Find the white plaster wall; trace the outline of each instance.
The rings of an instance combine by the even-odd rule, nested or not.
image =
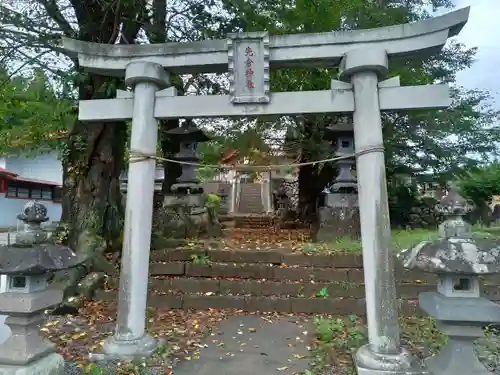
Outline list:
[[[57,153],[41,154],[35,158],[17,157],[19,158],[0,158],[0,167],[17,174],[22,177],[50,181],[62,184],[62,164],[57,158]],[[17,220],[16,216],[20,213],[27,200],[19,199],[6,198],[4,194],[0,194],[0,228],[17,227]],[[47,208],[50,221],[60,221],[62,210],[61,204],[51,201],[41,201]]]
[[[17,227],[17,216],[21,211],[24,205],[28,200],[22,199],[18,199],[6,198],[4,194],[0,194],[0,228],[4,229],[11,227]],[[49,222],[54,221],[60,221],[62,213],[62,208],[61,203],[57,203],[52,201],[39,201],[47,207],[48,214],[49,218]]]
[[[52,153],[39,155],[35,158],[17,157],[19,158],[8,158],[6,161],[6,169],[19,175],[22,177],[52,181],[62,185],[62,166],[61,162],[57,157],[57,153]]]

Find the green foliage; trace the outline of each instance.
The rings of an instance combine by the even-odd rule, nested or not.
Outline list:
[[[32,75],[25,77],[10,77],[5,69],[0,69],[0,153],[4,154],[21,152],[25,153],[55,149],[60,143],[61,138],[75,119],[75,114],[73,109],[74,103],[61,97],[50,83],[42,70],[35,70]]]
[[[110,361],[103,365],[96,363],[89,363],[84,369],[84,375],[114,375],[118,374],[137,375],[164,374],[171,373],[169,365],[171,361],[170,357],[172,353],[171,347],[161,343],[149,358],[142,360]]]
[[[327,298],[329,295],[328,289],[329,288],[323,287],[315,293],[315,297],[320,298]]]
[[[194,254],[190,257],[193,264],[204,265],[210,265],[212,262],[210,258],[207,254]]]
[[[360,347],[367,340],[366,330],[360,323],[358,317],[351,315],[345,318],[339,318],[319,317],[314,319],[314,323],[316,328],[316,334],[318,339],[323,345],[348,351],[354,348]]]
[[[394,226],[405,227],[410,221],[409,216],[412,208],[416,206],[418,199],[418,193],[416,187],[410,184],[395,184],[397,185],[388,184],[388,197],[390,214],[391,224]]]
[[[489,203],[494,195],[500,195],[500,162],[495,162],[485,167],[477,168],[472,171],[465,173],[457,182],[457,187],[459,188],[460,192],[465,198],[469,199],[479,206]]]
[[[492,109],[488,93],[453,86],[457,73],[472,65],[476,51],[452,40],[442,51],[424,60],[416,59],[409,61],[391,61],[390,76],[399,76],[403,85],[419,85],[446,82],[452,84],[453,103],[449,109],[383,113],[386,162],[389,170],[402,166],[410,167],[441,174],[444,180],[451,177],[456,171],[478,165],[479,160],[489,160],[497,153],[500,136],[498,113]],[[251,31],[267,29],[273,34],[325,32],[377,27],[417,21],[431,16],[420,0],[410,0],[403,3],[395,0],[380,1],[350,0],[319,0],[314,2],[290,0],[271,1],[267,0],[223,0],[224,7],[232,19],[232,26],[240,30]],[[272,125],[274,129],[293,128],[295,136],[290,142],[291,146],[300,151],[305,160],[316,160],[330,156],[332,147],[322,140],[323,128],[338,119],[334,116],[307,116],[300,119],[278,118],[258,120]],[[271,73],[272,91],[313,90],[327,89],[331,79],[336,77],[338,70],[334,69],[285,69]],[[453,4],[448,0],[431,0],[425,5],[432,5],[433,11],[452,8]],[[313,175],[317,176],[320,185],[330,179],[321,177],[321,169],[317,167]]]
[[[220,208],[221,202],[221,198],[216,194],[208,194],[207,197],[207,205],[216,209]]]

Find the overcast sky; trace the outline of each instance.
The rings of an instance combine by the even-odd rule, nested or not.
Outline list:
[[[500,110],[500,26],[499,22],[500,12],[500,0],[454,0],[458,9],[467,6],[471,6],[471,12],[469,20],[467,24],[457,38],[468,47],[478,47],[479,50],[476,56],[477,60],[471,68],[461,73],[458,77],[458,83],[468,88],[475,88],[489,91],[491,96],[495,99],[494,105],[497,110]]]

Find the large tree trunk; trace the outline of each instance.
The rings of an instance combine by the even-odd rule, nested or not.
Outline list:
[[[179,120],[175,119],[177,120],[160,121],[160,134],[162,155],[166,158],[174,159],[175,155],[180,149],[180,145],[170,139],[166,133],[166,131],[174,128],[179,127]],[[163,166],[164,167],[165,177],[162,187],[162,191],[163,195],[171,193],[171,186],[176,182],[177,178],[181,176],[182,170],[181,165],[176,163],[171,163],[165,162]]]
[[[62,221],[69,224],[68,245],[76,251],[87,255],[89,259],[86,265],[63,273],[58,279],[64,288],[66,299],[78,294],[80,298],[72,298],[72,304],[66,303],[66,307],[78,309],[83,297],[92,298],[98,283],[102,282],[105,274],[111,276],[116,272],[114,265],[106,260],[104,253],[109,250],[119,248],[123,221],[122,197],[119,188],[119,175],[123,168],[126,127],[124,123],[88,124],[77,121],[71,131],[63,161],[63,212]],[[81,87],[85,93],[79,98],[89,98],[91,93],[86,90],[93,86]],[[90,76],[94,84],[105,81],[104,77]]]
[[[167,11],[167,0],[153,0],[153,31],[149,37],[150,43],[164,43],[168,42],[168,33],[166,21]],[[166,158],[173,159],[175,154],[179,151],[180,145],[172,141],[165,132],[174,128],[179,127],[179,119],[172,120],[164,120],[159,122],[160,136],[160,144],[162,155]],[[181,175],[181,166],[178,164],[165,162],[163,166],[165,176],[162,187],[162,194],[166,195],[171,193],[171,187]],[[178,74],[171,74],[171,80],[174,87],[176,87],[179,96],[184,95],[184,89],[182,80]]]
[[[70,224],[70,230],[68,242],[71,246],[78,248],[82,232],[89,231],[100,238],[108,244],[120,236],[123,225],[123,218],[122,199],[119,184],[119,176],[124,167],[125,147],[127,132],[126,126],[124,122],[108,123],[85,123],[76,121],[70,133],[63,159],[64,192],[63,201],[63,221]],[[94,89],[113,84],[109,78],[95,75],[88,75],[88,81],[80,85],[79,100],[88,100],[94,98]]]
[[[314,216],[316,209],[316,200],[315,193],[316,189],[315,184],[315,173],[313,165],[308,165],[300,167],[298,178],[299,202],[298,212],[300,220],[305,223],[312,223],[314,220]],[[306,161],[301,160],[301,163]]]
[[[116,267],[105,258],[104,254],[107,250],[119,248],[121,244],[121,234],[123,226],[123,217],[122,198],[119,185],[119,176],[123,168],[127,130],[125,122],[107,123],[86,123],[75,121],[62,155],[63,163],[63,209],[62,220],[66,225],[67,235],[66,242],[74,251],[86,254],[89,260],[82,266],[56,275],[55,282],[64,288],[65,300],[56,313],[71,313],[78,309],[85,298],[92,298],[97,285],[104,280],[104,275],[115,275]],[[79,40],[102,43],[113,43],[119,38],[119,19],[126,15],[131,19],[135,19],[142,5],[140,1],[134,3],[136,10],[124,7],[108,8],[104,2],[86,2],[85,7],[81,2],[73,1],[75,12],[79,25]],[[111,98],[116,96],[116,89],[123,85],[123,80],[85,73],[78,68],[78,76],[79,100]],[[138,26],[130,27],[124,25],[120,42],[133,41],[138,30]]]
[[[322,191],[329,182],[332,181],[335,175],[336,168],[333,163],[327,163],[320,167],[317,165],[307,165],[300,167],[298,179],[299,199],[299,218],[301,222],[309,224],[312,240],[316,241],[316,235],[320,226],[318,210]],[[317,132],[319,125],[315,117],[305,117],[303,138],[310,139],[320,136],[319,141],[323,136]],[[305,152],[301,153],[300,163],[310,162]]]

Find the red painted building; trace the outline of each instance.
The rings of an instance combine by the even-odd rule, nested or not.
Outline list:
[[[61,192],[62,170],[61,164],[55,154],[46,154],[33,158],[18,157],[10,158],[0,158],[0,229],[18,225],[16,217],[21,211],[23,206],[27,200],[35,200],[40,201],[46,205],[50,221],[59,221],[61,214]]]

